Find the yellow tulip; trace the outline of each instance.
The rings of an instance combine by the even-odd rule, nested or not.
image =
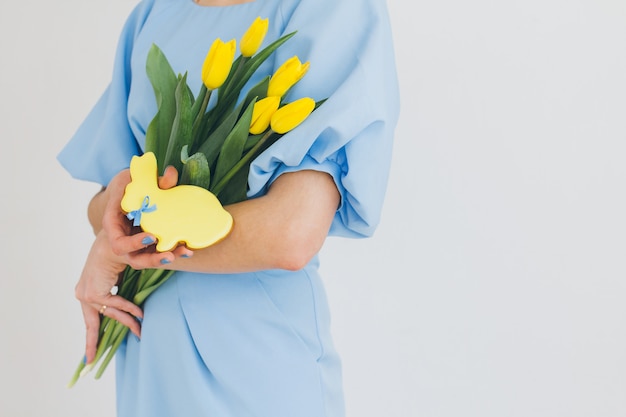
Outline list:
[[[255,103],[252,113],[251,123],[249,131],[252,134],[259,134],[264,132],[269,126],[271,117],[277,110],[280,104],[280,97],[271,96],[260,100]]]
[[[268,28],[269,20],[257,17],[250,27],[248,29],[241,39],[241,46],[240,44],[241,54],[245,57],[250,57],[255,54],[258,49],[261,45],[267,32]]]
[[[234,58],[236,47],[236,43],[234,39],[226,43],[217,38],[213,43],[207,55],[202,68],[202,80],[205,86],[210,90],[219,88],[225,81],[231,69]]]
[[[297,82],[305,75],[309,67],[309,62],[302,64],[297,56],[294,56],[283,63],[276,71],[270,79],[267,96],[276,96],[281,97]]]
[[[315,108],[315,102],[312,98],[304,97],[288,104],[279,109],[272,115],[270,124],[273,131],[280,134],[283,134],[295,128],[307,118]]]

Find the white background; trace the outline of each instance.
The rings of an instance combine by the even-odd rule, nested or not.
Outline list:
[[[372,240],[330,239],[322,255],[323,271],[333,312],[336,343],[343,357],[348,417],[626,417],[626,315],[625,298],[626,200],[624,196],[626,136],[626,3],[621,0],[447,0],[424,2],[389,0],[403,100],[383,221]],[[91,239],[85,205],[99,187],[71,179],[54,159],[108,83],[117,36],[135,0],[73,0],[10,2],[0,4],[0,188],[1,197],[0,300],[0,416],[110,416],[114,414],[113,371],[98,381],[86,377],[71,390],[64,387],[82,355],[83,325],[73,290]]]

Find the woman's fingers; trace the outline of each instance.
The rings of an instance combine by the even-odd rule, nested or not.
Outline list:
[[[108,297],[104,297],[98,302],[81,302],[81,306],[86,327],[86,336],[85,359],[87,364],[91,363],[95,358],[98,345],[99,332],[101,319],[100,314],[111,318],[128,327],[132,333],[139,337],[141,336],[141,327],[140,323],[137,319],[143,318],[143,312],[138,306],[120,296],[111,295]]]
[[[145,233],[134,234],[132,224],[121,209],[121,203],[126,185],[130,182],[130,174],[125,170],[115,176],[107,188],[108,199],[103,213],[102,222],[102,226],[108,237],[113,251],[117,256],[122,256],[133,251],[139,250],[149,244],[155,241],[155,238]]]
[[[102,314],[114,318],[116,318],[106,313],[110,309],[114,309],[127,315],[131,315],[138,318],[143,318],[143,312],[140,307],[128,300],[120,296],[116,295],[111,295],[102,300],[102,304],[98,307]],[[131,327],[126,320],[117,320]],[[104,305],[107,308],[103,308]]]
[[[147,269],[156,269],[163,268],[174,261],[177,257],[171,252],[155,252],[153,248],[146,249],[146,251],[128,254],[125,259],[128,265],[134,269],[138,270]]]
[[[131,253],[141,251],[147,249],[148,247],[156,242],[156,238],[152,235],[148,233],[142,232],[129,236],[119,229],[118,230],[108,234],[111,247],[114,253],[119,256],[124,256]]]
[[[99,333],[100,319],[97,311],[90,306],[84,303],[81,303],[81,307],[83,312],[84,321],[86,326],[86,336],[85,359],[85,363],[88,364],[94,360],[97,348],[98,339]]]
[[[106,308],[100,308],[100,310],[104,316],[110,317],[111,319],[115,320],[129,328],[131,332],[139,338],[141,335],[141,327],[139,322],[136,318],[141,318],[141,316],[136,316],[128,314],[128,312],[122,311],[115,307],[106,305]]]
[[[167,166],[165,170],[163,176],[158,178],[158,182],[159,188],[164,189],[168,189],[173,187],[177,185],[178,179],[178,172],[175,167],[171,166]]]
[[[189,249],[185,246],[181,245],[179,246],[173,250],[173,253],[176,258],[189,258],[193,255],[193,251]]]

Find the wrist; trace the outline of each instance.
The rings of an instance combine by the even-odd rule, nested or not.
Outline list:
[[[102,229],[97,233],[96,238],[96,243],[98,247],[98,255],[109,261],[109,263],[119,265],[119,268],[115,269],[123,269],[127,265],[126,256],[123,254],[116,254],[113,248],[110,238],[105,229]]]

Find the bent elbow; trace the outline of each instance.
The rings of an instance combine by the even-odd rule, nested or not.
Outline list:
[[[304,268],[308,264],[312,257],[298,256],[291,255],[283,258],[279,261],[279,269],[290,271],[298,271]]]
[[[277,260],[278,268],[291,271],[297,271],[303,269],[313,258],[319,251],[324,241],[324,236],[314,235],[298,234],[283,240],[283,247]]]

